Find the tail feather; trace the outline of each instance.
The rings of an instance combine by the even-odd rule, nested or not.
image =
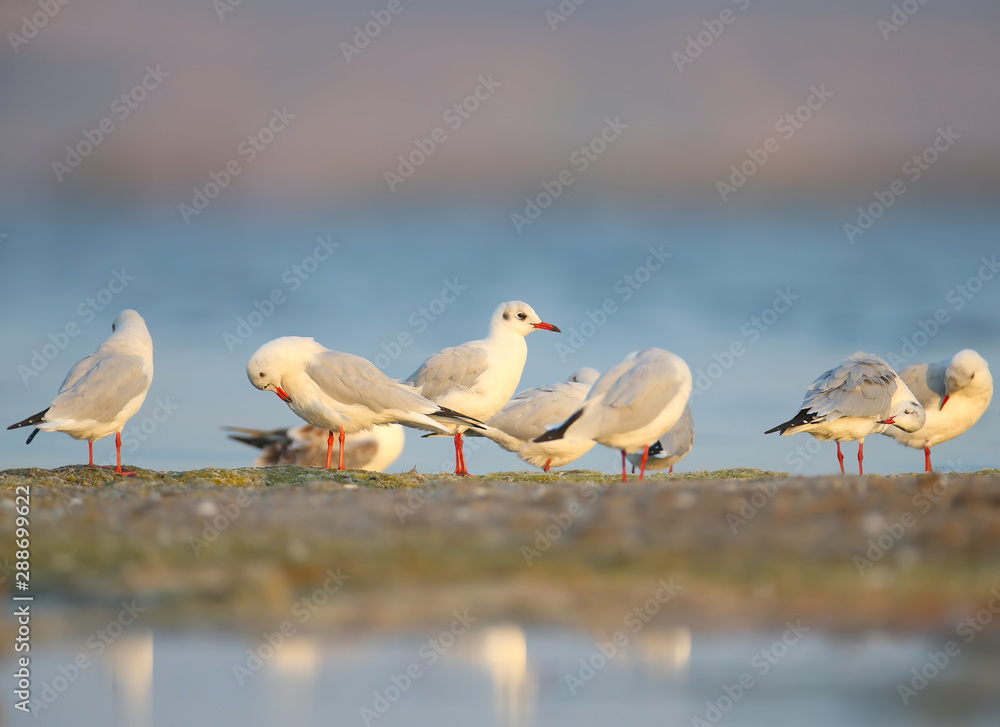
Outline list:
[[[49,410],[51,408],[46,408],[46,409],[25,419],[22,421],[11,425],[7,427],[8,430],[28,426],[35,425],[41,422]]]
[[[551,441],[563,438],[568,428],[584,413],[582,408],[568,418],[563,424],[556,428],[548,431],[533,440],[535,442],[542,442]]]
[[[766,434],[778,432],[782,434],[788,429],[808,424],[814,423],[823,419],[807,409],[802,409],[793,418],[786,422],[778,425],[764,432]]]

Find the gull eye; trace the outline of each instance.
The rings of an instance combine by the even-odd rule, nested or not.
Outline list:
[[[260,372],[259,375],[260,378],[264,378],[265,377],[265,373],[264,372]]]
[[[527,316],[526,317],[526,313],[522,312],[518,312],[517,316],[519,320],[525,320]]]

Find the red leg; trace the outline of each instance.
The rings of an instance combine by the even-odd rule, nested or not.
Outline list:
[[[93,441],[88,441],[89,453],[89,466],[94,467],[93,452]]]
[[[136,475],[135,471],[123,471],[121,465],[121,433],[120,431],[116,433],[116,443],[117,465],[115,472],[127,477]]]
[[[551,458],[546,461],[546,462],[544,466],[543,471],[547,472],[550,470],[551,462]]]
[[[326,461],[326,468],[331,470],[332,466],[332,446],[333,448],[334,435],[332,430],[330,429],[328,439],[328,451]]]
[[[344,470],[345,468],[344,452],[345,450],[345,431],[343,426],[341,426],[339,436],[339,463],[338,470]],[[332,437],[332,431],[331,433],[331,439]]]
[[[622,481],[627,483],[626,466],[626,454],[625,450],[621,450],[622,460]]]
[[[468,472],[466,466],[464,458],[464,452],[462,434],[460,431],[455,435],[456,465],[455,475],[468,476]]]
[[[858,459],[859,471],[859,475],[863,475],[863,444],[864,440],[863,439],[859,441]]]
[[[840,443],[841,442],[837,441],[837,455],[841,470],[842,474],[846,474],[844,467],[844,458],[841,449]]]
[[[641,463],[639,482],[643,480],[645,467],[647,462],[649,445],[644,446],[643,455]]]
[[[925,472],[929,473],[933,473],[931,462],[931,452],[930,447],[924,447],[925,457]]]
[[[673,474],[673,465],[670,465],[669,468],[669,473],[672,474]]]

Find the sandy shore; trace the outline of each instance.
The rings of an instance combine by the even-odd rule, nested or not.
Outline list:
[[[777,628],[792,618],[829,631],[858,633],[873,630],[916,632],[953,631],[959,619],[984,607],[992,589],[1000,589],[1000,473],[882,477],[797,477],[747,470],[655,477],[622,485],[615,477],[594,472],[500,473],[482,477],[334,473],[291,467],[162,473],[143,470],[126,481],[108,471],[79,467],[0,471],[0,540],[13,542],[15,487],[31,485],[31,584],[42,634],[54,634],[106,616],[108,605],[135,598],[147,609],[145,620],[164,626],[253,629],[272,626],[299,608],[315,606],[309,628],[358,632],[423,627],[465,610],[487,620],[581,627],[598,633],[615,629],[629,612],[670,592],[657,623],[709,630]]]

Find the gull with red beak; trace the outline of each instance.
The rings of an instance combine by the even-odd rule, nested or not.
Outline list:
[[[295,414],[309,423],[328,431],[326,467],[331,469],[334,432],[339,430],[339,469],[344,469],[345,435],[370,430],[377,425],[396,423],[423,430],[448,434],[452,425],[482,429],[481,422],[445,407],[439,406],[420,395],[414,387],[390,378],[364,358],[327,349],[309,337],[282,337],[266,343],[254,353],[247,365],[247,377],[257,389],[275,392]]]
[[[926,410],[926,422],[920,429],[910,432],[892,428],[883,433],[892,437],[902,444],[918,449],[923,448],[925,455],[925,472],[932,472],[930,451],[932,447],[955,438],[966,431],[980,419],[991,402],[993,391],[993,381],[986,360],[972,349],[964,349],[951,358],[939,362],[914,364],[902,370],[900,375]]]
[[[558,327],[542,321],[531,307],[524,302],[514,301],[501,304],[495,311],[491,319],[488,337],[443,350],[427,359],[406,381],[417,387],[423,396],[440,405],[463,413],[483,422],[499,412],[515,393],[526,362],[527,352],[525,337],[536,329],[560,332]],[[469,475],[464,460],[462,434],[468,427],[460,423],[453,423],[450,428],[454,436],[456,460],[456,475]]]
[[[784,436],[806,431],[821,440],[836,440],[840,471],[844,474],[843,456],[840,445],[842,441],[859,441],[858,463],[859,474],[863,474],[863,445],[865,437],[877,433],[883,433],[891,426],[909,432],[919,431],[925,421],[925,411],[914,395],[897,373],[882,358],[858,351],[843,361],[840,365],[821,374],[807,390],[799,412],[790,420],[766,431],[766,435],[777,431]]]

